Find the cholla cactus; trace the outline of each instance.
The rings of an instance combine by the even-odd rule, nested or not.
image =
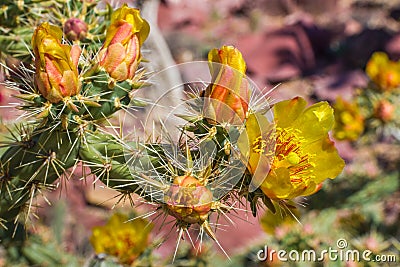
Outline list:
[[[184,233],[192,240],[189,230],[193,224],[199,227],[200,248],[204,232],[223,249],[215,232],[219,223],[213,221],[214,217],[225,216],[239,207],[234,204],[243,197],[251,204],[252,214],[257,215],[260,199],[274,214],[280,206],[287,208],[295,197],[312,195],[326,178],[335,178],[345,166],[328,135],[334,121],[332,108],[324,101],[308,107],[306,101],[299,97],[277,103],[271,109],[264,95],[260,95],[245,76],[246,64],[239,50],[229,45],[209,52],[210,84],[189,93],[187,107],[189,114],[174,114],[186,120],[179,128],[180,138],[169,137],[167,143],[158,135],[141,142],[124,139],[102,130],[102,123],[119,110],[142,104],[134,96],[134,91],[145,84],[146,71],[139,68],[142,57],[140,49],[149,34],[149,26],[138,10],[124,6],[112,12],[106,33],[100,32],[109,21],[96,19],[97,9],[91,11],[92,3],[83,1],[72,5],[88,18],[73,12],[67,16],[57,7],[58,1],[51,6],[56,17],[69,18],[58,20],[64,25],[53,25],[47,22],[40,24],[33,33],[32,43],[35,69],[24,67],[5,84],[20,93],[16,96],[23,101],[19,108],[25,111],[24,117],[31,119],[21,126],[1,158],[0,217],[3,221],[10,222],[18,219],[24,211],[30,212],[34,196],[81,162],[108,187],[118,190],[122,198],[131,198],[131,193],[136,193],[156,208],[145,216],[161,213],[172,216],[179,233],[177,248]],[[107,250],[97,237],[93,238],[96,251]],[[62,39],[62,29],[74,44],[69,44]],[[142,252],[136,251],[134,257],[120,258],[125,262],[130,262]],[[102,47],[94,41],[96,33]],[[87,40],[87,50],[81,49]]]
[[[75,166],[79,161],[83,161],[92,168],[95,174],[98,169],[97,161],[105,173],[122,173],[128,180],[130,176],[129,170],[124,173],[124,168],[115,169],[112,162],[116,161],[121,165],[123,157],[123,149],[116,139],[109,134],[99,132],[98,128],[101,122],[117,111],[128,106],[132,100],[133,96],[132,91],[141,86],[140,79],[143,74],[143,70],[137,71],[138,65],[130,70],[137,73],[131,76],[129,80],[116,81],[104,70],[100,67],[96,58],[90,59],[83,58],[78,62],[80,51],[79,47],[63,44],[61,39],[62,33],[61,29],[47,23],[39,25],[33,36],[32,41],[35,58],[35,70],[24,69],[28,77],[21,77],[23,83],[7,81],[6,85],[23,93],[16,96],[24,101],[19,108],[26,111],[25,117],[35,120],[25,126],[21,126],[20,137],[14,134],[15,140],[9,146],[1,158],[2,187],[0,215],[3,220],[10,221],[15,219],[25,208],[26,201],[33,198],[40,188],[48,187],[70,168]],[[118,154],[114,155],[111,147],[115,147]],[[99,175],[101,179],[107,177]]]
[[[20,1],[8,1],[2,7],[0,13],[0,21],[1,29],[0,45],[3,59],[10,56],[29,63],[32,59],[29,52],[26,48],[30,46],[30,42],[33,30],[43,22],[47,22],[64,30],[66,38],[71,42],[79,43],[85,46],[87,51],[97,51],[104,41],[106,28],[110,21],[110,16],[112,9],[110,5],[107,5],[103,8],[99,8],[96,1],[85,0],[83,1],[77,0],[69,1],[68,4],[60,0],[55,1],[41,0],[37,1],[25,0]]]
[[[200,228],[199,238],[201,247],[202,235],[205,233],[223,249],[215,232],[218,227],[212,218],[220,216],[228,217],[236,208],[235,203],[237,198],[245,197],[251,205],[253,215],[257,214],[260,199],[273,213],[282,206],[290,215],[290,201],[296,197],[310,195],[318,191],[323,181],[328,178],[334,178],[343,170],[344,162],[339,156],[333,142],[328,138],[328,132],[332,129],[334,120],[333,109],[325,102],[317,103],[307,108],[305,99],[299,98],[276,103],[271,111],[265,104],[257,105],[260,101],[266,103],[265,99],[256,97],[257,92],[251,90],[249,80],[244,77],[244,61],[239,51],[232,47],[225,46],[218,50],[212,50],[209,57],[210,71],[212,75],[210,84],[196,89],[188,93],[187,111],[184,115],[176,114],[187,121],[180,126],[181,135],[177,143],[173,143],[174,137],[169,137],[170,142],[156,142],[143,144],[141,155],[130,167],[142,191],[142,196],[156,208],[145,216],[156,214],[156,218],[162,217],[161,213],[174,216],[175,226],[179,228],[177,246],[184,235],[193,240],[190,231],[192,224]],[[273,111],[276,119],[271,121],[265,114]],[[328,170],[327,162],[333,163]],[[216,61],[214,54],[219,55]]]
[[[360,114],[364,117],[365,125],[365,134],[361,139],[367,142],[372,142],[381,139],[387,139],[394,138],[400,141],[400,111],[396,104],[400,98],[400,62],[391,61],[385,53],[381,52],[375,52],[371,57],[366,66],[366,74],[370,77],[370,82],[366,88],[359,89],[355,98],[360,110]]]

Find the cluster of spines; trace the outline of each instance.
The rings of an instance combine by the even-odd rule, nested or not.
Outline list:
[[[108,25],[112,11],[112,7],[107,3],[103,9],[99,9],[96,1],[76,0],[69,1],[57,0],[56,1],[42,0],[35,1],[29,0],[10,1],[0,6],[0,20],[2,24],[0,28],[0,49],[3,53],[0,60],[4,63],[6,58],[11,55],[13,57],[23,61],[28,61],[32,58],[26,47],[30,47],[30,42],[34,27],[40,22],[46,21],[61,28],[63,28],[66,21],[70,18],[78,18],[87,24],[88,30],[85,38],[79,41],[89,51],[97,51],[100,47],[105,37],[105,30]]]
[[[134,104],[142,104],[138,99],[133,100],[135,90],[143,85],[142,80],[145,70],[139,70],[133,81],[129,80],[118,82],[112,79],[106,72],[96,65],[81,76],[82,84],[81,93],[58,103],[51,103],[41,96],[34,85],[33,72],[21,65],[20,72],[13,72],[15,81],[8,80],[5,85],[21,94],[15,95],[23,102],[16,107],[25,111],[24,118],[35,119],[27,126],[20,126],[15,130],[10,130],[13,141],[3,143],[4,152],[0,159],[1,173],[0,218],[6,221],[12,221],[25,211],[31,212],[31,204],[37,190],[33,190],[38,186],[48,188],[61,176],[65,174],[68,169],[76,167],[79,162],[83,162],[96,176],[108,186],[118,188],[125,195],[136,191],[137,186],[131,180],[131,174],[124,155],[126,148],[121,140],[106,132],[99,130],[104,122],[116,112],[122,109],[128,110]]]

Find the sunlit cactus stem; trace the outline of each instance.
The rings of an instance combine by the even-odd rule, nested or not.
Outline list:
[[[109,187],[121,190],[122,191],[131,193],[133,192],[137,192],[137,183],[133,180],[132,175],[126,160],[130,156],[124,153],[129,153],[128,147],[123,145],[120,140],[118,140],[113,136],[109,134],[97,132],[88,132],[85,133],[85,141],[82,145],[79,152],[79,156],[83,163],[91,169],[92,173],[96,175],[96,177]]]
[[[21,66],[22,73],[26,73],[26,77],[21,77],[17,80],[6,83],[10,88],[18,91],[17,97],[23,102],[18,108],[26,111],[25,115],[33,121],[28,123],[25,130],[13,134],[14,143],[4,143],[5,151],[1,157],[0,212],[1,220],[7,222],[13,221],[26,211],[31,212],[34,197],[45,188],[54,188],[53,183],[59,178],[68,173],[68,169],[72,170],[81,162],[90,168],[93,174],[107,185],[120,190],[125,194],[137,191],[137,186],[133,179],[124,155],[125,148],[122,142],[110,134],[101,132],[102,124],[117,111],[141,103],[134,98],[134,91],[144,85],[141,81],[145,71],[137,69],[140,59],[140,46],[146,37],[137,37],[135,32],[131,33],[132,38],[140,38],[139,44],[135,47],[136,55],[134,66],[129,68],[129,76],[122,79],[114,79],[111,73],[101,66],[98,58],[87,58],[81,55],[81,50],[78,46],[65,44],[62,40],[62,32],[60,28],[45,22],[37,27],[32,38],[32,46],[35,57],[35,69],[31,70]],[[118,15],[122,10],[128,14],[134,11],[136,21],[140,18],[140,23],[148,26],[147,22],[141,19],[138,10],[125,7],[115,11]],[[136,22],[128,15],[129,29]]]
[[[0,51],[6,55],[10,55],[14,57],[29,63],[32,59],[27,47],[30,43],[31,36],[35,27],[42,21],[48,22],[60,28],[64,29],[66,38],[71,41],[85,45],[86,50],[97,52],[105,38],[105,30],[110,21],[110,17],[112,13],[112,7],[108,4],[103,6],[99,5],[98,1],[76,0],[71,0],[67,2],[63,0],[20,0],[16,1],[2,1],[0,8],[1,33],[0,38]]]
[[[78,134],[73,132],[68,132],[54,131],[50,133],[43,131],[36,130],[29,139],[15,142],[1,157],[1,183],[0,187],[1,191],[0,200],[0,218],[7,221],[13,220],[22,212],[31,209],[31,203],[29,203],[41,188],[45,188],[49,186],[61,176],[68,169],[76,164],[80,144]]]

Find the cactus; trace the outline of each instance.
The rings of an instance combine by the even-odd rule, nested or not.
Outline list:
[[[77,88],[67,87],[62,83],[64,78],[57,80],[57,75],[72,75],[69,68],[58,74],[51,71],[53,64],[64,64],[52,56],[53,50],[46,51],[46,45],[43,40],[50,40],[58,50],[57,55],[72,48],[59,39],[59,29],[55,26],[48,26],[46,22],[35,31],[33,41],[33,47],[35,54],[36,69],[32,70],[22,65],[20,66],[25,76],[17,74],[6,81],[6,86],[21,93],[16,95],[22,102],[19,108],[26,112],[26,117],[34,121],[26,125],[20,126],[20,133],[13,133],[14,138],[13,142],[5,144],[8,148],[1,157],[1,192],[0,217],[5,221],[11,221],[18,217],[25,210],[31,211],[30,202],[40,188],[49,187],[56,179],[65,174],[68,169],[77,165],[79,161],[84,161],[97,175],[98,164],[103,164],[104,169],[107,173],[108,160],[115,161],[119,164],[110,168],[111,177],[121,177],[126,180],[131,175],[126,167],[123,148],[112,135],[98,131],[101,124],[116,112],[129,106],[133,103],[140,104],[137,100],[133,100],[133,91],[141,86],[141,81],[144,71],[140,70],[128,80],[117,81],[110,77],[110,74],[96,63],[99,59],[95,57],[89,60],[85,59],[79,63],[80,72],[78,78]],[[112,186],[114,181],[105,176],[99,175],[99,179]],[[70,93],[64,90],[75,90]],[[52,82],[49,85],[47,79]]]
[[[11,56],[20,60],[30,62],[32,59],[28,49],[34,28],[42,22],[48,22],[60,28],[66,30],[66,37],[71,36],[71,19],[78,19],[83,23],[87,25],[87,32],[83,37],[78,40],[70,39],[70,41],[78,42],[85,46],[87,50],[93,52],[98,51],[105,37],[105,30],[108,25],[112,11],[112,7],[107,4],[104,8],[100,8],[95,1],[81,1],[77,0],[69,1],[67,5],[61,0],[54,1],[42,0],[37,1],[27,0],[21,1],[6,1],[1,8],[0,15],[1,26],[0,49],[4,54],[1,58],[5,58]]]
[[[205,234],[218,245],[229,259],[216,235],[217,225],[212,220],[223,216],[229,219],[228,214],[240,208],[234,204],[244,199],[249,202],[254,217],[258,214],[260,205],[264,205],[274,213],[281,208],[291,213],[293,198],[313,194],[319,190],[322,182],[339,174],[344,165],[328,135],[333,123],[332,108],[326,103],[318,103],[306,108],[306,101],[299,97],[277,103],[271,110],[264,95],[260,95],[245,76],[246,65],[240,51],[229,45],[209,52],[210,84],[187,94],[187,114],[174,114],[187,122],[178,126],[180,133],[178,140],[164,132],[166,139],[161,136],[150,136],[146,141],[138,140],[132,141],[110,133],[103,127],[109,120],[117,111],[146,104],[135,96],[135,91],[146,85],[147,71],[139,67],[142,60],[141,47],[149,33],[149,25],[140,15],[139,10],[124,6],[111,12],[109,7],[101,14],[92,3],[85,1],[71,2],[71,9],[61,10],[58,2],[28,1],[24,7],[10,6],[9,12],[22,12],[49,3],[49,11],[40,9],[46,21],[36,27],[31,42],[34,58],[24,58],[22,53],[17,55],[18,59],[27,61],[15,68],[6,67],[10,74],[5,85],[18,92],[15,96],[22,101],[19,107],[28,121],[11,132],[14,141],[4,144],[5,150],[0,159],[1,174],[0,215],[2,224],[17,223],[24,212],[28,220],[34,197],[44,188],[50,188],[55,180],[77,167],[79,162],[108,187],[119,190],[122,199],[128,199],[133,204],[131,194],[136,193],[156,208],[143,216],[172,216],[179,234],[173,260],[177,255],[180,240],[186,234],[192,241],[190,230],[193,224],[199,228],[200,249]],[[10,37],[19,26],[26,29],[27,21],[10,21]],[[17,49],[15,39],[4,38],[8,54]],[[326,161],[331,161],[334,166],[326,171]],[[274,121],[269,116],[273,109],[277,117]],[[94,259],[93,265],[104,264],[100,259]],[[71,38],[73,45],[64,38]]]
[[[378,141],[383,141],[400,140],[399,110],[395,105],[400,97],[399,84],[400,86],[400,77],[399,73],[400,67],[400,63],[395,61],[390,60],[386,54],[382,52],[375,52],[371,57],[366,66],[366,73],[369,77],[369,84],[364,88],[358,89],[351,102],[345,101],[339,97],[336,101],[335,107],[336,125],[334,131],[335,137],[339,140],[344,140],[357,141],[360,143],[370,144]]]

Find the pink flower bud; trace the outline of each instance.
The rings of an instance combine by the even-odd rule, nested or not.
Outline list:
[[[88,28],[87,24],[83,21],[77,18],[70,18],[65,22],[63,31],[68,40],[73,41],[82,40],[86,37],[88,29]]]

